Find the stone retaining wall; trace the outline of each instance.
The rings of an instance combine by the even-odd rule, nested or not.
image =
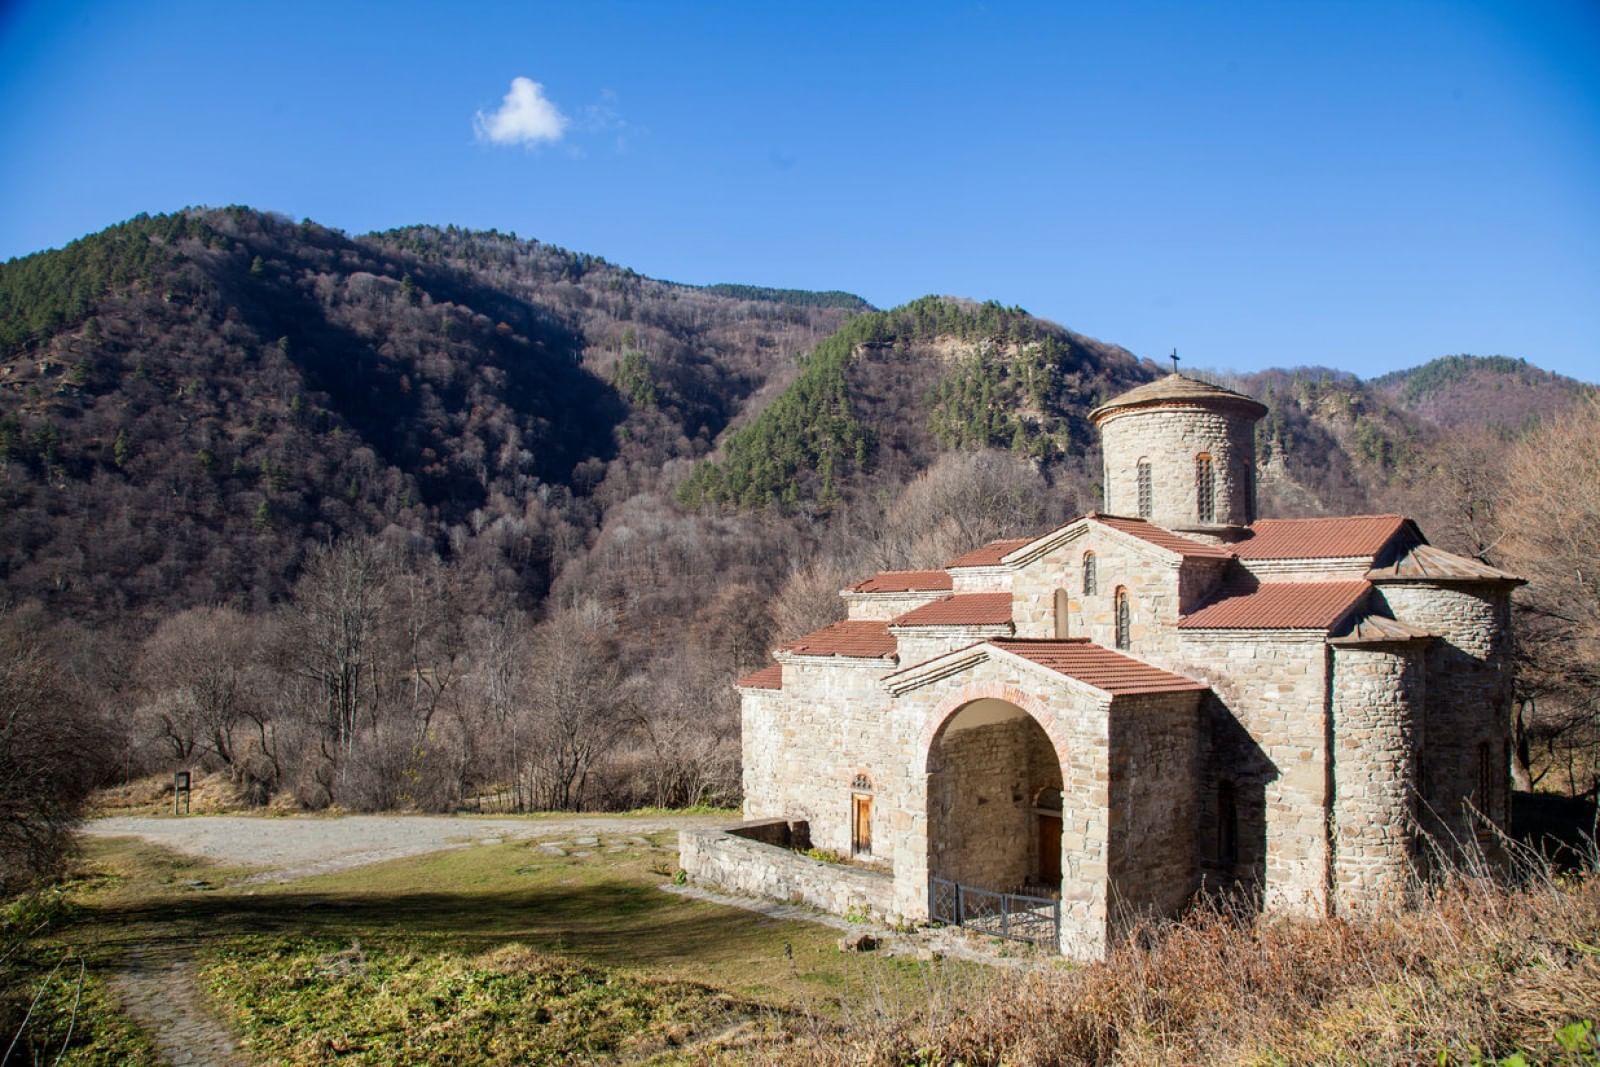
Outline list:
[[[680,864],[692,883],[778,900],[796,902],[841,915],[860,912],[877,919],[893,920],[895,916],[892,874],[849,865],[820,861],[762,840],[793,840],[793,831],[783,819],[743,823],[729,830],[692,830],[679,833]]]

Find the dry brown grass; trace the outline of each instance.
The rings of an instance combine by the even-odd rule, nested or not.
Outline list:
[[[1600,1052],[1568,1053],[1555,1032],[1574,1021],[1600,1019],[1600,879],[1593,874],[1561,876],[1532,864],[1521,884],[1511,887],[1482,876],[1461,875],[1430,890],[1422,906],[1356,920],[1279,920],[1246,923],[1218,909],[1202,909],[1181,922],[1143,927],[1104,963],[1001,977],[987,991],[931,990],[927,1008],[914,1016],[880,1016],[834,1030],[814,1028],[785,1049],[771,1049],[768,1062],[827,1064],[1005,1064],[1014,1067],[1079,1064],[1324,1063],[1481,1063],[1522,1050],[1535,1062],[1600,1063]]]

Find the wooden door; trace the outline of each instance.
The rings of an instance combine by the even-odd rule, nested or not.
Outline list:
[[[871,819],[872,796],[864,794],[853,794],[852,845],[853,853],[859,855],[870,854],[872,850]]]
[[[1060,816],[1041,814],[1037,816],[1038,830],[1040,881],[1046,884],[1059,883],[1062,877],[1061,860],[1062,821]]]

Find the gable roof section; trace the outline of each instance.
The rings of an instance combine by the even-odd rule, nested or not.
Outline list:
[[[774,690],[782,690],[782,664],[773,663],[738,679],[734,684],[738,688],[744,688]]]
[[[972,550],[947,563],[945,567],[950,569],[968,567],[999,566],[1006,555],[1030,543],[1037,538],[1013,538],[993,541]]]
[[[1335,582],[1268,582],[1247,590],[1237,587],[1226,588],[1197,610],[1179,620],[1178,629],[1214,629],[1271,630],[1288,629],[1325,631],[1333,628],[1364,602],[1371,587],[1365,580]]]
[[[846,620],[831,624],[781,646],[778,651],[805,656],[833,656],[870,659],[891,659],[895,657],[897,646],[896,638],[889,632],[887,622],[875,620]]]
[[[1242,560],[1318,559],[1327,558],[1376,557],[1407,528],[1411,527],[1417,541],[1423,540],[1408,519],[1399,515],[1377,515],[1302,519],[1261,519],[1252,525],[1248,536],[1230,546],[1235,555]]]
[[[1203,683],[1156,667],[1091,642],[1086,638],[1047,640],[1008,639],[999,638],[988,641],[989,645],[1115,696],[1157,693],[1203,691],[1210,688]]]
[[[910,570],[884,571],[851,586],[848,591],[855,593],[886,593],[950,591],[953,587],[952,579],[946,571],[942,570]]]
[[[1087,517],[1109,527],[1188,558],[1205,558],[1225,560],[1234,558],[1234,554],[1228,547],[1208,544],[1180,535],[1142,519],[1107,515],[1091,512]]]
[[[1451,553],[1428,544],[1417,544],[1412,546],[1390,565],[1369,570],[1366,575],[1369,580],[1384,581],[1429,581],[1506,582],[1524,584],[1526,580],[1471,558]]]
[[[1043,555],[1083,536],[1089,523],[1095,523],[1185,559],[1205,559],[1228,560],[1235,558],[1228,548],[1208,544],[1180,535],[1142,519],[1109,515],[1092,511],[1036,537],[1024,540],[1020,546],[1005,553],[1000,562],[1007,565],[1027,565]]]
[[[961,593],[919,607],[892,619],[891,625],[899,627],[934,626],[992,626],[1007,625],[1012,622],[1012,595],[1008,592],[994,593]]]

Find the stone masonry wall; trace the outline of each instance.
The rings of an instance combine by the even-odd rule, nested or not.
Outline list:
[[[847,591],[840,594],[847,606],[847,618],[853,620],[868,620],[885,621],[937,600],[942,599],[949,594],[942,592],[867,593],[852,593]]]
[[[1416,755],[1422,740],[1426,681],[1425,642],[1414,641],[1380,645],[1335,647],[1333,656],[1334,816],[1334,903],[1337,913],[1347,914],[1403,900],[1416,863]]]
[[[1019,637],[1046,638],[1055,637],[1055,591],[1066,588],[1069,608],[1068,637],[1085,637],[1108,648],[1115,646],[1115,590],[1126,586],[1130,599],[1130,653],[1145,659],[1176,652],[1176,625],[1179,609],[1179,567],[1176,561],[1163,560],[1157,549],[1130,544],[1128,539],[1089,524],[1085,534],[1048,553],[1012,575],[1013,621]],[[1096,595],[1083,595],[1083,555],[1091,550],[1096,556]]]
[[[857,912],[888,921],[895,918],[893,877],[884,872],[816,860],[784,848],[740,836],[735,832],[711,829],[679,832],[679,864],[694,883],[778,900],[797,902],[838,914]]]
[[[1254,462],[1253,420],[1243,415],[1195,406],[1165,404],[1159,407],[1137,408],[1112,413],[1100,426],[1105,464],[1105,511],[1115,515],[1138,517],[1137,463],[1146,458],[1151,466],[1152,504],[1151,522],[1170,528],[1199,526],[1194,458],[1202,451],[1211,454],[1215,480],[1215,525],[1247,525],[1253,520],[1249,468]]]
[[[892,838],[888,815],[909,763],[910,738],[896,732],[889,710],[890,698],[878,681],[895,666],[877,661],[795,656],[784,658],[784,686],[770,702],[747,695],[744,700],[742,750],[745,760],[761,768],[746,780],[764,779],[746,794],[745,818],[779,818],[808,821],[814,845],[848,855],[851,849],[853,783],[858,775],[866,775],[873,785],[872,839],[877,861],[887,863],[884,852]]]
[[[1426,721],[1421,761],[1425,827],[1449,854],[1455,842],[1478,842],[1492,851],[1496,844],[1474,811],[1504,827],[1509,818],[1509,734],[1511,698],[1509,591],[1504,585],[1452,583],[1391,582],[1379,584],[1379,594],[1397,619],[1439,636],[1427,649]],[[1489,773],[1487,796],[1481,783],[1486,756]]]
[[[1204,780],[1206,799],[1197,838],[1209,852],[1213,875],[1225,885],[1233,884],[1256,895],[1264,907],[1313,914],[1325,911],[1328,872],[1327,821],[1329,795],[1327,738],[1328,654],[1322,634],[1295,636],[1284,631],[1182,631],[1178,670],[1211,686],[1216,697],[1209,701]],[[1215,791],[1222,781],[1234,784],[1240,817],[1239,862],[1227,870],[1218,869],[1212,843],[1217,840]]]
[[[1190,900],[1198,882],[1195,832],[1200,771],[1199,751],[1200,693],[1176,693],[1118,697],[1110,709],[1111,782],[1110,872],[1114,928],[1139,915],[1173,916]]]

